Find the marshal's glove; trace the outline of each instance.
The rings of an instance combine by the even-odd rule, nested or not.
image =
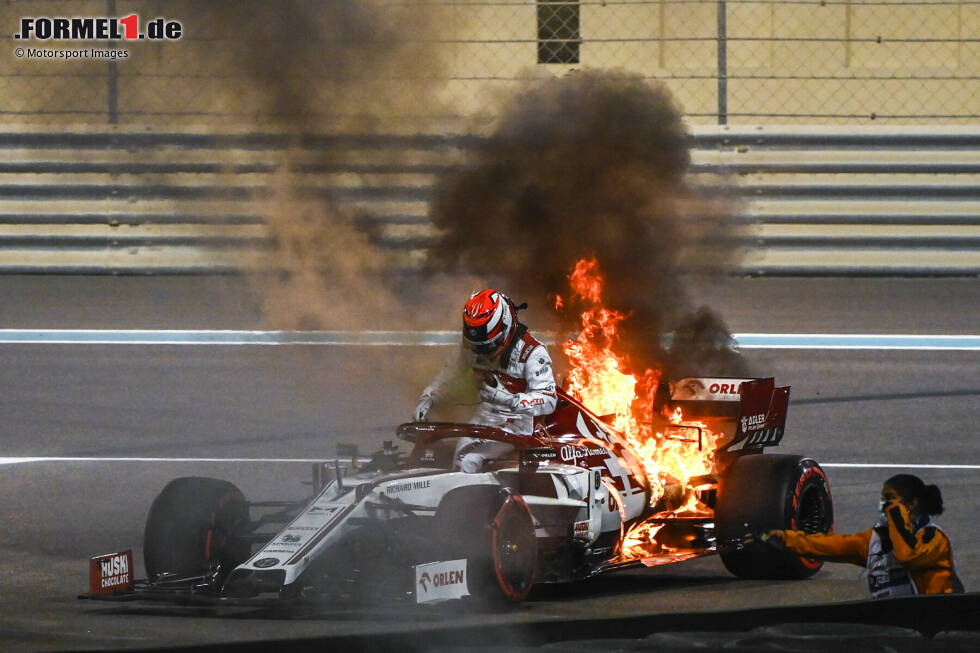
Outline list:
[[[479,394],[481,400],[496,405],[508,408],[512,410],[517,408],[519,400],[518,395],[514,394],[499,386],[494,386],[484,383]]]
[[[418,404],[413,414],[413,420],[417,422],[422,422],[428,420],[429,413],[434,403],[432,397],[427,394],[422,395]]]
[[[786,551],[785,538],[785,530],[770,530],[766,532],[750,535],[748,542],[756,542],[764,544],[771,548],[782,551]]]

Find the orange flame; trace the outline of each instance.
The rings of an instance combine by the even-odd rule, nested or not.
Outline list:
[[[599,274],[598,261],[594,258],[582,259],[577,261],[573,270],[569,277],[570,284],[574,294],[587,301],[594,304],[601,303],[602,278]]]
[[[613,427],[623,434],[636,457],[641,461],[651,486],[650,505],[657,505],[664,498],[666,508],[676,512],[707,512],[687,483],[691,478],[712,473],[714,468],[713,454],[715,442],[721,435],[710,431],[704,423],[685,420],[679,408],[668,415],[654,415],[653,396],[661,376],[661,370],[647,369],[640,376],[627,372],[624,358],[617,353],[619,327],[626,315],[602,306],[601,295],[603,282],[597,259],[578,260],[569,278],[573,296],[591,306],[581,314],[582,330],[575,339],[566,340],[562,345],[571,367],[566,382],[566,390],[597,414],[614,416]],[[659,528],[646,524],[632,530],[627,536],[626,545],[650,539]]]

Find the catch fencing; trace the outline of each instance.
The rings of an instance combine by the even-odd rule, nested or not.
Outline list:
[[[298,142],[284,134],[184,132],[155,133],[95,130],[90,132],[9,131],[0,135],[0,273],[168,274],[229,272],[268,269],[273,235],[267,227],[269,203],[286,150],[292,153],[292,184],[312,206],[326,198],[341,208],[347,222],[366,234],[394,272],[411,273],[423,266],[438,235],[429,221],[428,203],[438,179],[461,164],[480,136],[438,135],[311,135]],[[693,130],[691,181],[702,186],[721,185],[745,201],[746,236],[740,273],[759,275],[980,275],[980,128],[854,129],[844,132],[822,129],[702,127]]]
[[[671,90],[689,121],[696,124],[970,124],[980,120],[980,0],[371,0],[202,2],[195,0],[12,0],[0,4],[0,24],[6,39],[0,71],[0,121],[36,124],[205,125],[328,127],[332,122],[365,118],[444,126],[455,118],[494,117],[504,98],[533,79],[587,69],[618,71],[661,82]],[[122,16],[136,13],[144,23],[160,15],[182,22],[181,39],[162,42],[120,40],[110,43],[14,40],[22,17]],[[86,47],[126,51],[126,58],[62,60],[13,55],[17,47],[54,50]]]

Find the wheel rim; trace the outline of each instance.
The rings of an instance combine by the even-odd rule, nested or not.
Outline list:
[[[505,595],[512,600],[522,600],[530,590],[536,564],[536,542],[533,527],[533,521],[526,505],[520,497],[510,496],[499,510],[493,522],[492,553],[495,573],[499,584]]]
[[[244,498],[238,490],[230,491],[219,498],[210,516],[205,537],[204,559],[207,564],[207,569],[213,569],[217,566],[224,566],[228,572],[249,557],[250,550],[242,551],[242,546],[234,540],[245,530],[247,518],[247,510],[244,506]]]
[[[798,524],[799,529],[809,534],[828,532],[829,528],[829,517],[828,502],[819,486],[811,486],[805,489],[799,501]]]
[[[829,498],[823,490],[823,486],[818,484],[805,486],[799,498],[795,527],[808,534],[825,533],[829,531],[832,525],[829,507]],[[815,571],[822,567],[823,561],[817,558],[802,556],[798,559],[805,568]]]

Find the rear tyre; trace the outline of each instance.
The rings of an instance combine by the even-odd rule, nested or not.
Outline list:
[[[171,481],[154,501],[148,514],[144,534],[144,561],[149,580],[155,581],[164,576],[179,578],[201,576],[218,566],[226,574],[249,557],[251,551],[248,541],[239,537],[246,532],[249,524],[248,508],[242,493],[235,485],[222,480],[200,477],[183,477]]]
[[[512,490],[495,486],[471,486],[458,489],[448,494],[440,504],[435,516],[437,537],[442,541],[445,559],[467,558],[467,584],[470,594],[479,601],[492,605],[504,605],[518,603],[524,600],[532,587],[537,563],[537,546],[533,518],[523,498]]]
[[[801,530],[808,533],[829,532],[833,526],[833,506],[828,479],[815,460],[793,455],[746,455],[736,459],[725,472],[720,481],[715,518],[718,540],[723,542],[751,533],[759,533],[774,529]],[[802,579],[811,576],[821,568],[823,562],[759,544],[722,554],[723,564],[735,575],[742,578],[767,579]]]

